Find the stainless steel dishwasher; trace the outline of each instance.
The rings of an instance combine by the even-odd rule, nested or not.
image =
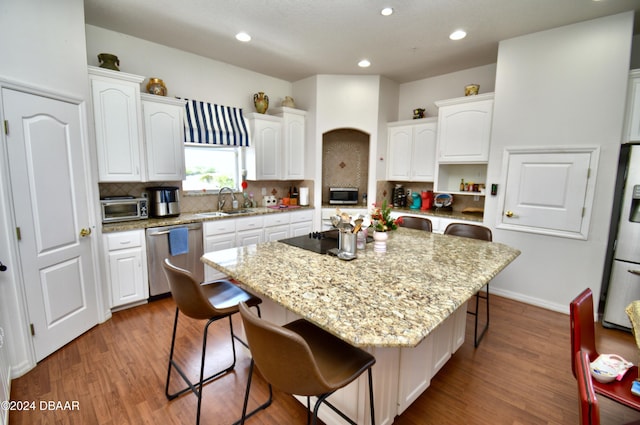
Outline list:
[[[169,258],[172,264],[190,271],[199,283],[204,280],[204,265],[201,260],[203,253],[203,244],[202,223],[191,223],[189,224],[149,228],[146,231],[148,273],[149,279],[150,298],[162,296],[170,292],[169,284],[165,275],[162,264],[165,258]],[[169,230],[181,227],[188,227],[188,253],[173,256],[170,252],[169,241]]]

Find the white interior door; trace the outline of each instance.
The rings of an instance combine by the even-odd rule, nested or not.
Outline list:
[[[537,151],[511,152],[507,153],[502,209],[498,227],[552,235],[586,239],[595,179],[595,149],[582,149],[547,151],[541,149]]]
[[[81,114],[79,105],[5,88],[2,92],[3,109],[8,125],[7,141],[12,195],[16,225],[19,229],[18,247],[29,317],[32,325],[35,356],[39,361],[98,323],[93,260],[91,242],[85,233],[90,231],[82,145]]]

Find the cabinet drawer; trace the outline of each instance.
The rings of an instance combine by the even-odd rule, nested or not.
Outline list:
[[[239,231],[255,229],[261,229],[264,225],[263,216],[252,216],[250,217],[246,217],[240,218],[236,220],[236,230]]]
[[[106,235],[107,245],[108,251],[112,251],[129,248],[142,246],[142,241],[143,231],[130,231],[128,232],[121,232],[109,234]]]
[[[273,213],[264,216],[264,227],[269,227],[283,225],[290,223],[290,219],[291,213]]]
[[[293,212],[290,215],[290,221],[293,225],[293,223],[298,223],[307,221],[311,221],[313,220],[313,216],[314,210],[310,209],[306,210]]]
[[[203,228],[204,236],[208,236],[220,234],[230,233],[234,233],[236,230],[236,219],[219,219],[221,220],[205,221]]]

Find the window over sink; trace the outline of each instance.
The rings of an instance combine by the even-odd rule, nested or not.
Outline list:
[[[184,148],[186,176],[182,186],[184,191],[216,191],[223,187],[229,187],[235,190],[239,190],[241,179],[240,147],[225,147],[212,145],[192,144],[187,143]]]

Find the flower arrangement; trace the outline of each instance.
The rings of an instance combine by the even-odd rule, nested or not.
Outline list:
[[[383,200],[381,207],[375,207],[371,214],[372,226],[375,231],[381,232],[385,232],[397,229],[397,224],[395,220],[390,216],[391,209],[388,205],[387,200]]]

